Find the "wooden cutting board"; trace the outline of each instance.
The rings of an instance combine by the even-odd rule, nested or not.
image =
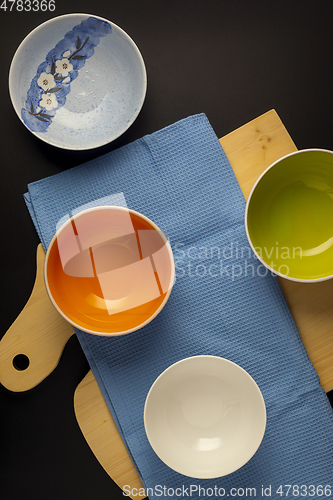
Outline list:
[[[321,384],[326,392],[333,389],[333,280],[315,284],[305,284],[290,282],[284,279],[279,280],[298,327],[304,344],[320,377]],[[79,425],[90,447],[105,470],[122,489],[126,485],[139,489],[143,487],[136,470],[127,452],[91,370],[76,389],[74,400],[75,411]],[[297,150],[295,145],[275,111],[271,110],[219,140],[227,155],[246,199],[256,179],[269,165],[282,156]]]
[[[73,328],[55,311],[46,294],[43,277],[44,252],[40,244],[37,251],[37,275],[33,292],[24,309],[0,342],[0,382],[11,391],[25,391],[40,383],[56,366],[67,340],[74,332]],[[310,358],[320,377],[320,383],[326,392],[333,390],[333,280],[312,284],[297,283],[279,279],[282,288],[293,315]],[[77,420],[84,436],[99,462],[114,481],[121,487],[128,484],[132,488],[143,488],[142,484],[120,436],[91,370],[77,388],[74,397],[74,406]],[[297,150],[275,110],[271,110],[219,140],[228,157],[245,197],[247,197],[256,179],[272,162],[284,155]],[[26,369],[19,371],[18,354],[24,355],[30,363]]]

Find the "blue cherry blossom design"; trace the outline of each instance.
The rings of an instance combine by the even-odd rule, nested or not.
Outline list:
[[[36,76],[33,79],[28,90],[25,106],[21,111],[22,119],[31,131],[36,132],[46,132],[54,117],[57,110],[65,104],[67,95],[70,91],[70,83],[79,76],[79,71],[84,65],[87,58],[93,56],[95,47],[100,43],[100,38],[110,33],[112,29],[110,24],[103,20],[92,17],[89,17],[71,30],[65,36],[47,55],[45,61],[39,65]]]

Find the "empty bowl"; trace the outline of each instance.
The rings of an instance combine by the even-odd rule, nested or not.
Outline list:
[[[248,240],[257,257],[271,272],[288,279],[300,282],[311,282],[322,281],[333,277],[333,152],[321,149],[306,149],[285,156],[272,164],[257,180],[248,198],[245,215],[245,224]]]
[[[170,366],[157,378],[151,387],[147,396],[144,409],[144,424],[148,439],[154,451],[164,463],[177,472],[190,477],[205,479],[221,477],[234,472],[248,462],[257,450],[263,438],[266,425],[266,411],[263,397],[258,386],[251,376],[242,368],[229,360],[215,356],[203,355],[184,359]]]
[[[146,70],[141,54],[132,39],[120,28],[110,21],[97,16],[85,14],[68,14],[50,19],[36,28],[22,41],[12,60],[9,76],[9,87],[10,95],[15,111],[23,123],[33,134],[49,144],[65,149],[82,150],[93,148],[109,143],[124,133],[134,121],[139,113],[144,101],[146,90]]]
[[[53,304],[62,316],[75,327],[92,334],[108,336],[123,335],[142,328],[155,318],[167,302],[174,282],[175,266],[171,247],[165,235],[151,220],[135,211],[126,208],[110,206],[101,206],[87,209],[66,220],[58,230],[51,241],[46,253],[44,273],[47,292]]]

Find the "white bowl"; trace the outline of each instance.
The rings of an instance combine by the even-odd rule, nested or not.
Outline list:
[[[263,438],[266,426],[266,410],[264,400],[260,390],[253,378],[242,368],[229,360],[215,356],[203,355],[184,359],[170,366],[157,378],[151,387],[147,396],[144,409],[144,423],[147,436],[152,447],[161,460],[172,469],[189,477],[206,479],[224,476],[235,471],[247,463],[257,450]]]
[[[18,48],[13,58],[9,75],[9,84],[10,96],[16,113],[27,128],[35,135],[47,143],[64,149],[83,150],[98,147],[111,142],[125,132],[139,114],[145,98],[147,84],[145,67],[141,54],[132,39],[120,28],[111,22],[98,16],[83,14],[68,14],[50,19],[33,30],[23,41]]]

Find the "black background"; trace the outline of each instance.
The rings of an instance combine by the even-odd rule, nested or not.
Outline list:
[[[28,183],[56,173],[100,155],[187,116],[200,112],[206,113],[217,135],[221,137],[272,108],[276,110],[299,149],[314,147],[333,149],[332,122],[333,87],[332,28],[333,1],[327,0],[271,0],[170,0],[166,1],[130,0],[55,0],[56,10],[52,12],[19,12],[0,9],[0,74],[1,216],[1,297],[0,334],[1,338],[24,306],[31,292],[35,276],[35,254],[39,240],[23,200]],[[48,145],[34,137],[22,124],[16,115],[10,101],[8,89],[8,74],[11,60],[18,45],[33,28],[52,17],[70,12],[83,12],[105,17],[121,27],[134,39],[144,57],[148,78],[147,96],[141,113],[130,129],[114,143],[101,148],[84,152],[67,152]],[[73,407],[73,392],[89,369],[76,337],[71,337],[58,366],[52,374],[37,387],[24,393],[13,393],[0,386],[0,500],[107,499],[122,499],[122,493],[100,466],[85,441],[77,424]]]

